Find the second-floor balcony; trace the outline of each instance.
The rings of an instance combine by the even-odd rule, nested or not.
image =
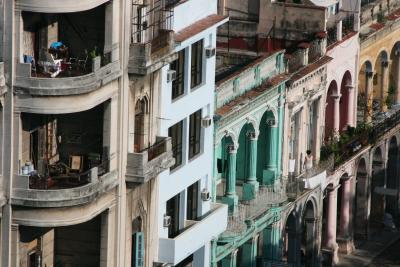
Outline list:
[[[127,163],[126,180],[127,182],[136,183],[145,183],[151,179],[155,178],[158,174],[169,168],[174,165],[175,161],[173,157],[172,149],[171,138],[167,137],[157,137],[156,143],[153,145],[138,152],[128,153]]]
[[[173,15],[173,1],[157,0],[151,5],[144,5],[141,0],[134,0],[132,6],[131,42],[129,52],[129,60],[128,69],[129,73],[140,75],[145,75],[160,68],[165,64],[176,59],[172,53],[174,46],[174,32],[172,31]]]

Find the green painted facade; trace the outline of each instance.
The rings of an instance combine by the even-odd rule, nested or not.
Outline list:
[[[260,213],[249,215],[241,209],[243,203],[257,205],[258,196],[263,187],[270,187],[281,181],[284,105],[285,83],[283,55],[281,51],[260,60],[246,68],[242,72],[223,82],[216,90],[216,114],[220,116],[214,125],[214,171],[212,196],[214,201],[226,203],[229,207],[230,217],[227,231],[214,241],[212,247],[212,266],[234,267],[239,266],[256,266],[257,261],[272,262],[280,259],[281,247],[280,225],[281,209],[279,204],[266,208]],[[248,91],[257,91],[256,96],[251,93],[252,99],[238,104],[236,108],[228,112],[219,112],[219,108],[224,108],[231,100],[239,101]],[[274,77],[279,82],[272,84],[268,81]]]

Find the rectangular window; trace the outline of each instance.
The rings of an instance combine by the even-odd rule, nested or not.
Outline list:
[[[172,238],[176,237],[179,233],[180,228],[179,227],[180,199],[180,195],[179,193],[166,202],[166,216],[170,216],[171,220],[170,224],[168,228],[168,238]]]
[[[169,128],[169,137],[171,137],[173,155],[175,159],[175,163],[171,168],[171,170],[174,169],[182,164],[182,152],[183,132],[183,121],[180,121],[174,125]]]
[[[172,99],[174,99],[184,94],[184,79],[185,53],[185,49],[182,50],[178,52],[178,57],[175,61],[170,64],[170,69],[176,71],[176,77],[174,81],[172,83]]]
[[[197,211],[198,213],[198,188],[199,190],[198,182],[196,182],[187,188],[187,220],[197,220],[198,216]]]
[[[191,45],[191,88],[194,88],[202,83],[202,79],[203,59],[203,40],[201,40]]]
[[[189,159],[193,158],[195,156],[200,153],[201,143],[201,110],[199,110],[194,113],[190,115],[189,132]]]

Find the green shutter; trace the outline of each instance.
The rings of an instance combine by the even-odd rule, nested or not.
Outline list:
[[[138,232],[134,234],[133,235],[133,239],[134,245],[133,247],[134,251],[132,251],[133,259],[133,267],[143,267],[144,265],[144,236],[143,232]]]

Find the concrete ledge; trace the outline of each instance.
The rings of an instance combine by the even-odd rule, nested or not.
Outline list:
[[[30,68],[26,69],[27,64],[21,63],[17,64],[17,74],[14,91],[16,94],[23,95],[21,94],[36,96],[61,96],[85,94],[93,91],[107,84],[121,76],[120,61],[115,61],[107,65],[92,73],[82,76],[63,78],[39,78],[30,76]]]
[[[16,0],[16,8],[25,11],[37,12],[52,13],[56,13],[75,12],[87,10],[94,8],[110,0],[84,0],[80,1],[72,0]]]
[[[80,187],[74,188],[54,190],[40,190],[21,188],[14,188],[12,192],[11,203],[12,205],[42,208],[61,207],[66,207],[80,205],[88,203],[92,201],[100,195],[117,186],[118,182],[117,177],[119,173],[115,170],[98,178],[97,182],[90,183]]]

